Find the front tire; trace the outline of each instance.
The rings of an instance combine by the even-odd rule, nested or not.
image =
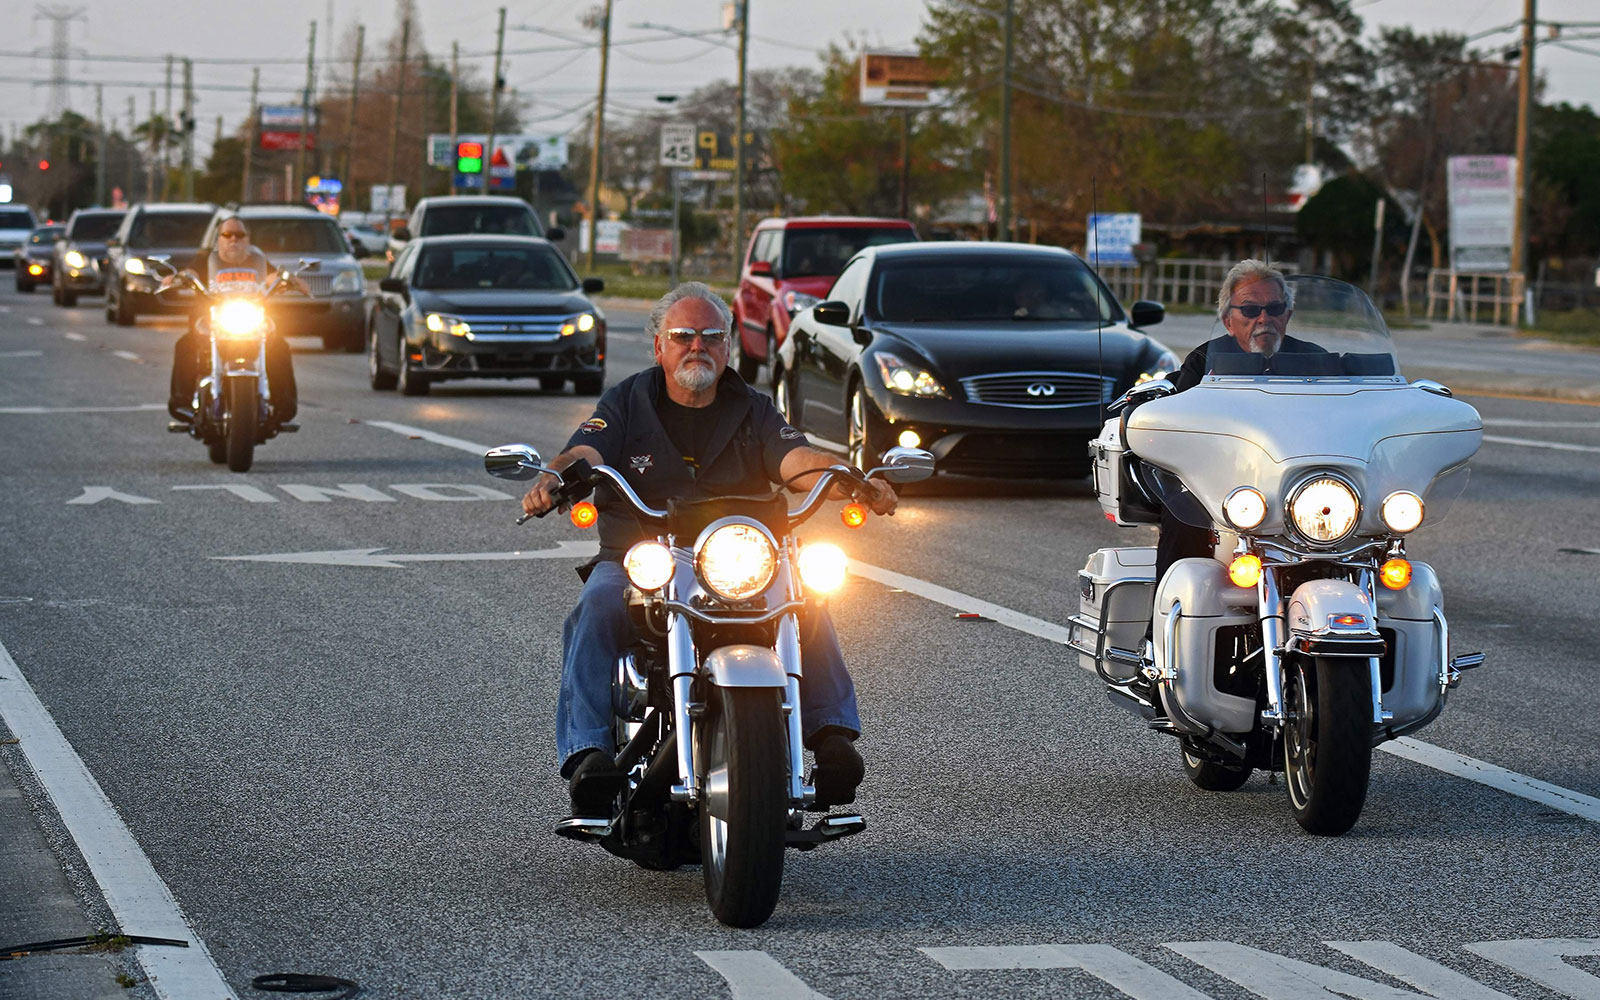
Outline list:
[[[410,356],[410,348],[403,338],[396,340],[399,359],[399,372],[397,378],[398,387],[402,395],[411,396],[427,395],[431,386],[431,380],[427,375],[414,368]]]
[[[136,322],[136,313],[128,299],[128,295],[111,296],[108,310],[115,325],[122,327],[133,326]]]
[[[253,451],[256,443],[259,400],[256,385],[247,379],[237,378],[229,381],[227,388],[227,411],[224,416],[227,466],[232,472],[247,472],[253,463]]]
[[[716,688],[711,700],[717,709],[699,729],[698,761],[703,774],[702,790],[726,783],[725,817],[712,816],[709,793],[701,799],[699,814],[703,873],[707,902],[720,923],[748,929],[764,923],[775,909],[779,895],[786,844],[788,768],[786,732],[777,691],[769,688]]]
[[[780,372],[775,381],[774,390],[774,397],[775,407],[788,423],[792,426],[799,428],[798,414],[795,409],[791,386],[791,376],[785,372]]]
[[[849,463],[863,471],[869,471],[888,448],[886,440],[887,432],[861,385],[858,383],[852,387],[848,405],[849,426],[848,431],[847,452]]]
[[[742,378],[748,383],[753,385],[759,373],[761,360],[749,357],[745,349],[743,339],[744,333],[741,321],[735,319],[736,330],[732,332],[732,345],[729,366],[734,367]]]
[[[77,300],[77,293],[63,288],[60,299],[60,305],[70,308],[76,306]]]
[[[581,396],[599,396],[604,390],[604,373],[597,374],[577,376],[573,380],[575,394]]]
[[[1285,665],[1284,702],[1288,719],[1283,731],[1285,782],[1295,819],[1307,832],[1327,836],[1342,835],[1354,826],[1363,808],[1370,775],[1372,727],[1371,680],[1365,662],[1295,656]]]
[[[367,338],[369,378],[369,383],[372,389],[378,391],[385,391],[394,389],[398,381],[396,373],[383,367],[380,355],[377,332],[373,331]]]
[[[1251,776],[1252,768],[1248,766],[1233,767],[1208,761],[1193,754],[1185,747],[1181,753],[1184,769],[1191,781],[1199,788],[1209,791],[1233,791],[1243,786]]]

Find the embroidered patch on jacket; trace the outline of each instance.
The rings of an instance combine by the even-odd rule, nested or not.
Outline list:
[[[641,473],[653,466],[653,456],[647,455],[632,456],[629,461],[630,466],[634,468],[637,472]]]
[[[579,425],[579,430],[586,434],[595,433],[605,429],[608,426],[606,421],[599,417],[592,417]]]
[[[803,437],[803,432],[791,426],[786,426],[780,430],[780,438],[787,440],[795,440]]]

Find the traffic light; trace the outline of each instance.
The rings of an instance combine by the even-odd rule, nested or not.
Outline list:
[[[457,143],[456,154],[456,169],[458,173],[467,174],[481,174],[483,170],[483,144],[475,141],[462,141]]]
[[[38,169],[41,171],[48,171],[50,168],[50,162],[46,159],[41,159],[38,164]]]

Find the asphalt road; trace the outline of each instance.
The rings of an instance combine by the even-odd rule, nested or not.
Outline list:
[[[787,860],[782,902],[766,927],[735,932],[708,915],[697,869],[652,873],[548,832],[567,805],[551,735],[561,622],[578,591],[577,557],[488,561],[473,554],[544,550],[587,537],[555,517],[514,527],[514,486],[486,477],[472,447],[524,440],[552,453],[590,410],[592,401],[514,383],[450,383],[419,399],[370,390],[362,356],[297,352],[302,432],[269,442],[245,476],[211,466],[201,445],[163,429],[173,323],[114,329],[96,311],[0,292],[0,641],[236,993],[264,972],[324,973],[352,979],[371,997],[1044,997],[1381,998],[1600,997],[1600,814],[1555,806],[1380,752],[1362,822],[1342,839],[1313,839],[1292,823],[1282,787],[1257,776],[1236,794],[1200,793],[1181,773],[1176,744],[1116,709],[1059,644],[1025,629],[955,617],[964,599],[929,600],[928,583],[1061,627],[1075,608],[1074,575],[1092,549],[1154,538],[1106,524],[1086,484],[936,481],[907,488],[899,515],[848,533],[826,509],[803,534],[835,536],[857,560],[912,578],[903,588],[854,577],[832,606],[864,714],[866,834]],[[1594,608],[1600,603],[1600,408],[1551,402],[1474,397],[1492,438],[1475,460],[1472,482],[1450,517],[1410,546],[1441,572],[1456,650],[1488,653],[1421,741],[1590,798],[1600,797]],[[28,745],[1,746],[89,924],[105,916],[101,893],[29,770]],[[613,379],[649,363],[638,310],[610,310]],[[371,550],[435,558],[375,566],[226,558]],[[13,969],[15,996],[42,995]],[[21,703],[16,684],[0,689],[9,711]]]

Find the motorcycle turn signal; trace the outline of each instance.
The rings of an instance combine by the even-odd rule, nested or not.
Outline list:
[[[572,506],[569,516],[573,524],[580,528],[590,528],[597,522],[598,513],[594,503],[583,501]]]
[[[859,502],[852,502],[845,505],[841,510],[841,519],[845,526],[852,528],[859,528],[865,523],[867,516],[867,508]]]

